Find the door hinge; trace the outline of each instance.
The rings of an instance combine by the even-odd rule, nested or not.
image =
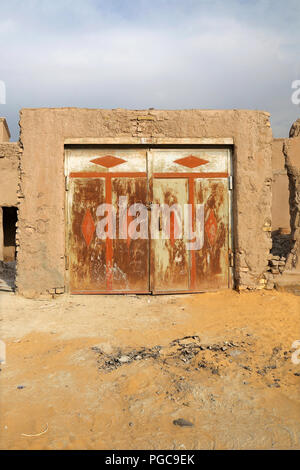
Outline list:
[[[230,175],[228,178],[228,188],[229,190],[233,190],[233,176]]]
[[[228,252],[229,267],[234,267],[234,254],[231,249]]]
[[[67,255],[65,255],[65,269],[68,270],[69,270],[69,256]]]
[[[68,176],[65,176],[65,190],[68,191],[69,189],[69,180]]]

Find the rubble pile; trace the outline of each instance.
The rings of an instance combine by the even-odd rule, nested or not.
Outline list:
[[[272,233],[272,249],[270,254],[268,258],[268,266],[265,275],[266,283],[266,287],[269,291],[274,288],[276,277],[282,275],[285,269],[288,257],[291,252],[293,244],[291,234],[281,230],[277,230]]]

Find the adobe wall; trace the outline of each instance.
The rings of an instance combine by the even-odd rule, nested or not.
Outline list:
[[[289,198],[289,185],[286,167],[285,166],[285,157],[283,151],[284,139],[274,139],[272,147],[272,166],[273,172],[272,195],[272,230],[275,231],[284,228],[286,232],[290,230]]]
[[[294,136],[289,139],[285,139],[284,147],[284,151],[289,180],[290,200],[291,228],[292,232],[293,247],[286,263],[286,270],[296,270],[300,275],[300,132],[292,134]],[[295,129],[297,121],[296,122],[291,129]],[[299,126],[300,129],[300,120],[298,120]]]
[[[1,177],[0,192],[0,261],[2,261],[4,257],[3,248],[2,207],[5,206],[17,206],[18,200],[18,194],[19,172],[18,170],[20,149],[17,143],[0,143],[0,173]]]
[[[219,138],[232,137],[234,141],[234,224],[235,254],[235,277],[238,288],[256,288],[264,286],[263,274],[266,268],[267,259],[271,246],[271,235],[272,133],[269,121],[269,112],[235,110],[221,111],[186,110],[174,111],[152,110],[141,111],[125,110],[101,110],[67,108],[63,109],[23,109],[20,113],[20,140],[23,147],[21,162],[21,188],[24,197],[21,201],[19,209],[19,243],[17,285],[19,293],[30,297],[57,289],[61,293],[65,285],[65,233],[65,225],[64,142],[65,138],[155,137],[172,138]]]
[[[10,138],[10,132],[5,118],[1,118],[0,116],[0,143],[2,143],[9,142]]]
[[[0,172],[1,176],[0,195],[0,206],[16,206],[18,201],[17,193],[18,189],[19,175],[18,170],[20,149],[18,143],[0,143]]]

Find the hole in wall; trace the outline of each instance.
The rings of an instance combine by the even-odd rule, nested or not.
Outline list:
[[[3,226],[3,261],[6,262],[15,261],[16,257],[16,234],[17,212],[17,207],[2,207],[3,216],[2,220]]]

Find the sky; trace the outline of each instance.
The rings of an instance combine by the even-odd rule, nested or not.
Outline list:
[[[58,107],[73,106],[95,108],[118,108],[141,109],[147,108],[170,109],[194,108],[207,109],[262,109],[270,112],[274,137],[287,137],[292,122],[300,117],[300,106],[292,103],[292,82],[300,79],[300,0],[64,0],[0,0],[0,81],[6,84],[6,104],[0,104],[0,116],[7,118],[13,140],[18,140],[18,112],[23,107]]]

